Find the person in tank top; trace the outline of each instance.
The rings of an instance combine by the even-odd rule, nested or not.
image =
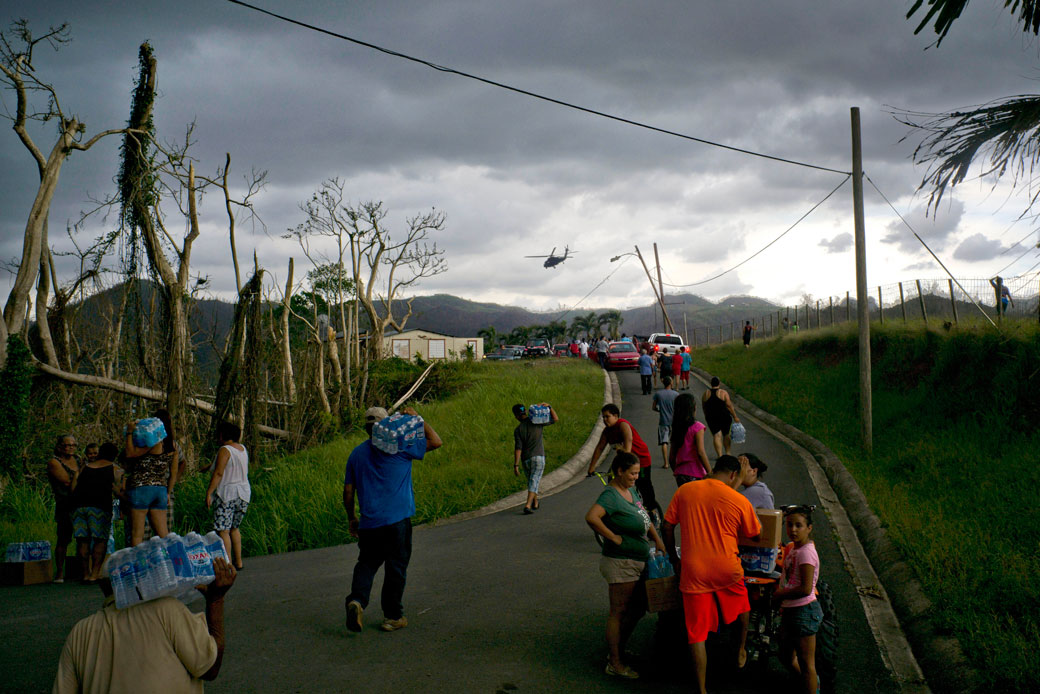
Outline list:
[[[239,529],[249,505],[251,497],[251,489],[248,477],[248,454],[245,447],[238,442],[242,432],[237,425],[229,422],[221,422],[218,427],[218,439],[221,444],[214,461],[212,474],[206,495],[206,506],[214,510],[214,528],[221,538],[236,570],[243,569],[241,533]]]

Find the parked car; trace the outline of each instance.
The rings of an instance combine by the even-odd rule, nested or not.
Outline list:
[[[648,346],[655,352],[662,352],[668,354],[674,354],[678,352],[680,347],[685,346],[682,336],[673,334],[659,333],[652,333],[648,340]]]
[[[624,341],[612,342],[608,345],[606,361],[606,369],[638,368],[639,353],[632,342]]]
[[[490,360],[519,360],[522,356],[522,349],[511,347],[501,347],[485,355],[485,359]]]
[[[553,356],[560,357],[565,357],[569,356],[569,344],[555,344],[552,350]]]
[[[533,357],[548,356],[551,352],[551,346],[548,339],[542,338],[533,338],[527,341],[523,354],[524,357]]]

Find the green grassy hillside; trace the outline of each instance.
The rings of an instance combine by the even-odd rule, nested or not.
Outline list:
[[[932,617],[940,630],[959,636],[967,654],[997,691],[1037,691],[1040,685],[1040,520],[1037,424],[1040,420],[1040,333],[1034,324],[1011,325],[1002,333],[980,329],[939,332],[914,324],[872,328],[874,457],[868,458],[859,447],[857,340],[854,326],[757,342],[747,351],[740,344],[695,351],[694,363],[718,376],[742,396],[829,445],[853,474],[934,604]]]

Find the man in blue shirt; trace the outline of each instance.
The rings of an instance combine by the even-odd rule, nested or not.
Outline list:
[[[644,347],[641,352],[638,362],[639,371],[641,379],[642,395],[650,395],[652,392],[653,360],[648,354],[647,350]]]
[[[388,454],[375,447],[371,440],[374,425],[389,415],[383,407],[372,407],[365,412],[365,428],[370,438],[355,447],[348,458],[344,481],[343,501],[348,517],[350,534],[358,538],[359,553],[353,576],[351,593],[346,597],[346,626],[350,631],[361,632],[363,611],[367,607],[375,574],[381,565],[385,566],[381,603],[384,619],[380,627],[384,631],[393,631],[407,626],[402,600],[412,543],[411,517],[416,513],[411,475],[413,457],[407,453]],[[424,421],[425,445],[416,458],[421,460],[426,452],[441,447],[442,441],[429,423]],[[406,407],[401,413],[416,416],[414,408]],[[355,512],[355,494],[360,508],[360,521]]]

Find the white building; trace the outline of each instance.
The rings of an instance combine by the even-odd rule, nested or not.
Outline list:
[[[483,339],[478,337],[457,337],[424,330],[407,330],[400,333],[391,333],[384,335],[384,354],[395,356],[403,359],[414,360],[417,354],[425,360],[467,359],[468,350],[472,349],[473,359],[480,360],[484,357]]]

